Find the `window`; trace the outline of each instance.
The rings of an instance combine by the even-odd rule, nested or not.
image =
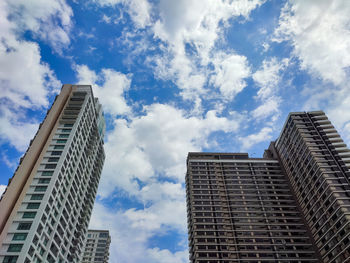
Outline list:
[[[73,127],[73,124],[64,124],[64,127]]]
[[[57,155],[55,156],[60,155],[62,154],[62,151],[53,151],[52,150],[51,155]],[[61,146],[61,145],[60,144],[60,146]]]
[[[7,252],[20,252],[22,248],[23,244],[10,244],[8,248]]]
[[[68,141],[65,139],[57,139],[57,143],[65,143]]]
[[[32,200],[42,200],[44,195],[42,194],[32,194],[31,199]]]
[[[72,130],[70,129],[64,129],[61,131],[66,132],[70,132]]]
[[[43,178],[39,179],[39,184],[48,184],[50,182],[50,178]]]
[[[4,263],[16,263],[18,258],[18,256],[5,256],[3,262]]]
[[[54,149],[64,149],[65,146],[63,145],[56,145],[55,144]]]
[[[40,203],[28,203],[27,205],[27,209],[38,209],[40,205]]]
[[[43,171],[41,175],[44,176],[52,176],[53,175],[53,171]]]
[[[48,162],[58,162],[59,158],[57,157],[50,157],[49,159],[48,157]]]
[[[59,138],[68,138],[69,136],[69,134],[61,134],[60,133]]]
[[[34,218],[36,214],[36,212],[24,212],[23,215],[22,219],[23,218]]]
[[[57,165],[58,164],[46,164],[45,167],[45,169],[55,169]]]
[[[27,233],[15,233],[12,239],[13,241],[17,241],[21,240],[21,241],[26,239],[27,235]]]
[[[45,192],[47,188],[47,186],[36,186],[34,191],[37,192]]]
[[[17,226],[17,230],[29,230],[31,226],[32,223],[19,223],[18,228]]]

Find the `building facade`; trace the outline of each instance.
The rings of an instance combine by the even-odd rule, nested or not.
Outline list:
[[[249,158],[248,154],[226,153],[188,153],[186,181],[190,258],[191,263],[258,262],[310,262],[341,263],[350,261],[350,227],[349,223],[350,195],[349,171],[350,163],[350,152],[323,112],[291,113],[278,139],[270,144],[269,149],[265,151],[264,158]]]
[[[296,203],[289,188],[287,180],[282,171],[278,161],[274,159],[249,158],[247,154],[201,153],[189,153],[187,162],[188,170],[186,176],[190,255],[190,261],[194,263],[263,262],[318,262],[318,259]]]
[[[296,112],[290,114],[278,139],[270,146],[271,150],[280,161],[284,168],[289,181],[306,220],[308,227],[312,233],[316,245],[322,258],[322,262],[331,262],[342,263],[350,260],[350,151],[323,111],[316,112]]]
[[[27,151],[20,161],[19,165],[1,198],[0,205],[0,262],[8,263],[71,262],[80,262],[84,240],[86,234],[105,157],[103,143],[105,124],[101,106],[98,101],[93,95],[91,86],[83,85],[64,85],[60,93],[47,113]]]
[[[108,263],[109,261],[109,250],[111,239],[110,235],[108,230],[88,230],[88,232],[85,241],[83,252],[82,263]]]

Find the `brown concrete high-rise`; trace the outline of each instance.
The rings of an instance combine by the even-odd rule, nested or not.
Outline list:
[[[249,158],[248,154],[226,153],[189,153],[187,160],[187,172],[186,177],[190,259],[191,263],[280,262],[309,262],[342,263],[350,260],[350,185],[349,181],[350,151],[322,111],[291,113],[277,141],[271,143],[269,149],[265,151],[264,158]]]
[[[271,145],[270,149],[275,150],[275,155],[280,161],[284,168],[304,217],[311,232],[318,250],[322,258],[322,262],[341,263],[350,261],[350,151],[347,147],[334,127],[322,110],[313,112],[295,112],[290,114],[278,139]]]

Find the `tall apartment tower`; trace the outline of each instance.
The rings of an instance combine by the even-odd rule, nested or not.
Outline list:
[[[191,263],[266,262],[318,262],[314,249],[293,196],[278,161],[274,159],[249,158],[248,154],[228,153],[189,153],[187,163],[188,168],[186,177],[187,193],[190,257]]]
[[[105,123],[101,106],[98,101],[93,95],[91,86],[83,85],[64,85],[29,146],[0,201],[0,263],[29,263],[80,262],[83,245],[105,157],[103,146]]]
[[[288,118],[280,135],[276,142],[271,144],[270,149],[281,162],[306,221],[323,262],[332,262],[341,263],[350,261],[350,151],[345,144],[323,111],[315,112],[297,112],[289,114]]]
[[[350,152],[323,112],[298,112],[290,114],[278,139],[270,144],[269,149],[265,151],[264,158],[249,158],[248,154],[228,153],[189,153],[187,160],[186,184],[190,257],[191,263],[277,262],[310,262],[339,263],[350,262],[350,185],[349,180]]]
[[[109,261],[109,249],[111,241],[111,238],[108,230],[88,230],[88,231],[83,251],[82,263],[108,263]]]

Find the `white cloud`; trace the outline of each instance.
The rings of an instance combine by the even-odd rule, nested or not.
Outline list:
[[[240,139],[242,143],[241,151],[245,151],[249,149],[254,145],[261,142],[269,140],[273,137],[272,136],[271,134],[273,130],[269,127],[263,127],[258,133],[247,135],[249,136],[244,137],[240,137]]]
[[[97,3],[102,6],[115,6],[120,4],[123,5],[124,9],[128,14],[133,22],[136,28],[144,28],[150,25],[151,21],[151,4],[147,1],[149,0],[91,0],[96,3]],[[108,18],[105,15],[104,18]]]
[[[11,21],[17,24],[16,31],[23,32],[30,30],[35,35],[50,43],[53,48],[60,52],[62,48],[65,48],[70,42],[69,34],[72,27],[72,23],[71,19],[73,15],[73,11],[67,4],[65,0],[48,0],[44,1],[38,0],[33,0],[29,1],[23,0],[5,0],[7,5],[8,13],[11,13]]]
[[[300,59],[301,68],[308,71],[313,78],[303,91],[302,95],[307,96],[304,108],[313,110],[318,109],[322,109],[329,114],[330,118],[342,135],[349,140],[347,128],[350,121],[350,109],[348,106],[350,99],[349,91],[350,71],[350,30],[349,26],[350,22],[350,2],[339,0],[330,1],[324,0],[315,0],[309,1],[296,0],[287,2],[282,11],[279,22],[279,27],[275,30],[276,41],[289,41],[293,48],[293,54]]]
[[[155,209],[154,208],[141,210],[137,210],[133,209],[124,211],[106,207],[97,201],[94,206],[93,214],[89,226],[90,229],[105,229],[108,225],[111,236],[110,259],[111,263],[133,263],[142,262],[146,263],[163,262],[169,262],[184,263],[188,262],[188,252],[186,247],[173,253],[168,250],[162,250],[157,247],[150,247],[148,240],[153,236],[166,234],[163,229],[168,229],[175,220],[183,220],[180,231],[182,240],[186,242],[187,236],[185,232],[187,228],[182,225],[186,224],[185,204],[184,199],[181,204],[175,203],[169,203],[166,199],[159,208]]]
[[[61,84],[56,78],[53,72],[48,65],[41,60],[40,50],[38,44],[33,42],[23,40],[19,39],[23,30],[35,30],[37,25],[37,20],[43,15],[44,11],[34,10],[32,15],[28,13],[32,8],[31,4],[36,5],[36,1],[29,2],[13,1],[8,2],[0,1],[0,36],[1,40],[0,47],[0,98],[2,106],[0,110],[0,139],[1,143],[8,142],[12,145],[19,151],[24,151],[30,140],[35,133],[38,126],[37,121],[33,120],[24,119],[26,109],[35,109],[48,106],[48,96],[56,92],[59,88]],[[15,12],[20,5],[22,9],[23,17],[19,18]],[[44,16],[51,15],[57,11],[53,8],[49,10],[45,9],[49,13]],[[65,20],[69,18],[64,18],[62,13],[62,19]],[[12,15],[9,21],[10,14]]]
[[[30,120],[26,118],[24,118],[23,113],[12,111],[4,107],[0,107],[0,143],[9,142],[13,146],[20,152],[24,152],[28,146],[30,141],[33,137],[38,129],[39,123]]]
[[[161,250],[158,248],[152,248],[154,249],[149,249],[148,248],[147,253],[153,261],[153,262],[166,263],[175,263],[188,262],[188,260],[189,254],[187,250],[183,251],[179,251],[175,253],[171,253],[169,250],[165,249]]]
[[[276,31],[276,41],[288,40],[294,48],[294,54],[300,59],[302,68],[307,70],[315,76],[338,85],[349,78],[350,56],[350,31],[349,27],[350,19],[350,2],[339,0],[332,1],[324,0],[305,1],[301,0],[296,0],[287,2],[283,9],[280,17],[279,26]]]
[[[8,46],[2,42],[0,45],[0,90],[1,88],[0,98],[5,98],[10,100],[16,105],[28,108],[33,107],[48,106],[47,96],[51,89],[57,89],[61,85],[48,65],[42,62],[41,59],[39,47],[36,43],[24,41],[14,41],[11,46]]]
[[[280,112],[279,107],[283,99],[278,95],[280,88],[282,77],[283,70],[288,66],[289,60],[284,58],[282,61],[278,61],[275,57],[264,60],[260,69],[256,71],[253,75],[253,79],[256,84],[259,88],[257,94],[256,99],[262,103],[256,109],[251,112],[253,118],[259,120],[264,119],[272,115],[273,115],[272,119],[276,120]]]
[[[9,12],[6,2],[0,2],[0,37],[2,40],[0,44],[0,94],[0,99],[9,99],[15,106],[30,107],[48,106],[47,96],[51,89],[57,89],[60,85],[49,66],[41,61],[40,49],[36,43],[17,39],[14,31],[18,28],[14,22],[8,20]]]
[[[195,100],[200,96],[208,92],[204,87],[208,80],[208,76],[211,75],[211,83],[218,87],[224,97],[228,94],[232,97],[244,88],[244,80],[249,74],[249,69],[246,64],[246,58],[235,54],[225,54],[215,48],[215,44],[222,38],[223,29],[228,25],[228,20],[232,18],[241,16],[248,18],[251,11],[261,5],[265,1],[248,1],[244,0],[230,1],[192,0],[188,1],[183,0],[175,2],[171,0],[161,0],[158,6],[158,10],[160,18],[154,23],[153,28],[154,36],[162,41],[165,45],[162,49],[163,54],[149,59],[154,63],[156,76],[174,81],[182,91],[182,96],[186,99],[191,99]],[[215,70],[210,72],[209,68],[212,61],[214,61]],[[232,69],[236,69],[236,71],[230,75],[228,71]]]
[[[77,73],[78,82],[81,84],[88,84],[93,85],[94,95],[99,98],[103,105],[104,111],[113,115],[126,114],[130,112],[130,109],[126,102],[125,97],[125,92],[129,91],[131,80],[131,75],[126,75],[122,73],[116,71],[112,69],[102,69],[99,74],[90,69],[85,65],[76,65],[75,69]],[[99,83],[103,83],[103,85],[99,85]]]
[[[144,115],[131,118],[129,122],[125,120],[119,119],[115,121],[115,128],[107,136],[105,148],[107,157],[101,183],[101,195],[108,196],[116,185],[117,186],[129,192],[129,194],[134,195],[140,190],[136,179],[144,183],[149,183],[160,174],[165,177],[172,178],[180,182],[184,182],[185,162],[186,155],[190,151],[199,151],[208,144],[208,137],[211,133],[216,131],[233,132],[238,129],[239,123],[237,120],[224,117],[219,117],[215,111],[210,111],[203,117],[196,117],[186,116],[185,112],[170,105],[158,104],[153,104],[144,108]]]
[[[235,54],[230,54],[222,52],[217,52],[215,56],[212,61],[215,67],[214,71],[214,75],[210,79],[214,86],[219,88],[223,96],[227,99],[231,99],[245,88],[246,84],[244,79],[250,76],[250,69],[246,57]]]
[[[5,185],[0,185],[0,197],[1,197],[5,190],[7,186]]]

